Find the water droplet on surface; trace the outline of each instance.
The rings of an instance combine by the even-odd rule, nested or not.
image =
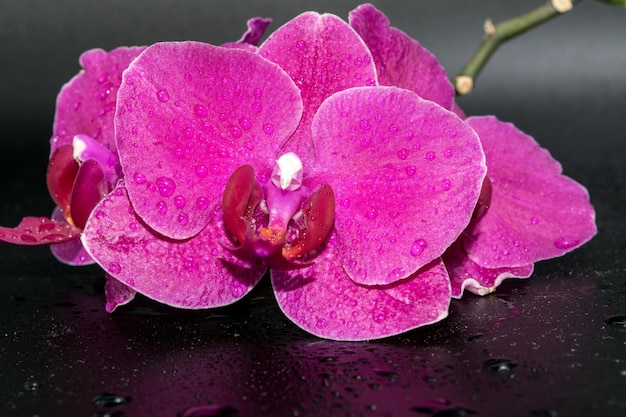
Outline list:
[[[318,328],[322,328],[326,327],[327,323],[327,321],[326,320],[322,318],[318,318],[316,324],[316,325]]]
[[[366,218],[371,220],[375,219],[378,215],[378,213],[376,209],[370,208],[365,212],[365,216]]]
[[[95,396],[92,400],[92,404],[99,409],[116,407],[120,406],[125,405],[131,402],[132,398],[128,396],[121,395],[117,394],[106,393]]]
[[[174,204],[177,208],[181,209],[185,207],[186,201],[185,197],[181,195],[176,195],[178,196],[174,197]]]
[[[447,191],[451,189],[451,181],[447,179],[446,179],[442,181],[442,186],[443,190]]]
[[[386,317],[386,315],[384,311],[382,310],[375,310],[372,314],[373,321],[377,323],[381,323],[385,321]]]
[[[557,239],[554,242],[554,246],[559,249],[569,249],[575,247],[581,242],[577,239],[565,237],[562,237]]]
[[[530,219],[530,223],[534,225],[540,224],[539,223],[539,219],[536,217],[531,217]]]
[[[146,176],[142,173],[138,172],[133,175],[133,179],[135,183],[140,185],[145,183],[147,181]]]
[[[166,177],[160,177],[156,179],[156,185],[161,196],[165,197],[169,197],[174,193],[176,188],[176,184],[174,180],[170,178]]]
[[[198,104],[197,103],[194,107],[194,112],[196,116],[202,118],[202,117],[206,117],[208,114],[208,110],[205,106]]]
[[[196,208],[198,208],[200,210],[204,210],[208,208],[209,202],[208,198],[204,197],[198,197],[196,201]]]
[[[275,129],[272,123],[265,123],[263,126],[263,130],[266,134],[270,135],[274,133]]]
[[[422,254],[424,250],[427,246],[427,242],[423,239],[416,239],[412,244],[410,250],[410,254],[413,256],[418,256]]]
[[[604,322],[611,325],[616,326],[626,327],[626,315],[613,315],[606,318],[605,318]]]
[[[241,118],[239,121],[239,123],[241,127],[243,130],[247,130],[251,129],[252,125],[250,121],[246,118]]]
[[[371,129],[371,125],[369,121],[365,119],[362,119],[359,123],[360,128],[366,131],[370,130]]]
[[[109,263],[108,268],[111,274],[118,274],[121,272],[121,268],[122,269],[120,264],[114,261]]]
[[[517,366],[516,362],[506,359],[498,359],[494,358],[488,360],[483,363],[484,368],[490,371],[501,373],[507,373],[513,370]]]
[[[185,213],[179,213],[177,217],[177,220],[180,225],[185,226],[188,224],[189,220],[188,215]]]
[[[449,158],[453,156],[453,153],[451,149],[446,149],[444,152],[444,156],[445,158]]]
[[[237,417],[238,415],[237,410],[233,408],[216,405],[203,405],[187,408],[179,417]]]
[[[27,391],[37,391],[40,387],[41,386],[38,382],[34,381],[28,381],[24,383],[24,389]]]
[[[414,165],[410,165],[405,168],[405,171],[408,177],[413,177],[416,173],[417,169]]]
[[[208,174],[208,169],[207,167],[203,165],[200,165],[195,167],[195,170],[194,170],[197,176],[202,178],[207,176]]]
[[[167,90],[163,89],[161,90],[159,90],[156,94],[159,101],[163,102],[167,102],[169,99],[169,94]]]
[[[410,152],[406,149],[402,149],[397,152],[397,157],[402,160],[404,160],[408,157],[409,153]]]
[[[426,153],[426,159],[430,161],[433,161],[435,158],[435,153],[431,151],[430,151]]]
[[[306,42],[303,40],[301,40],[297,42],[296,47],[301,50],[302,50],[306,48]]]
[[[158,214],[165,215],[167,212],[167,204],[163,201],[159,201],[156,205],[157,211],[160,213]]]

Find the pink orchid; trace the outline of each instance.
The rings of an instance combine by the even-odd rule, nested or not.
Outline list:
[[[484,295],[494,291],[503,280],[509,278],[527,278],[532,274],[534,262],[563,255],[587,242],[596,234],[595,213],[586,189],[570,178],[563,175],[561,165],[544,149],[540,148],[536,141],[510,124],[501,122],[492,116],[484,117],[470,117],[466,121],[479,135],[486,156],[488,171],[486,185],[488,197],[481,196],[477,210],[481,211],[456,243],[444,254],[443,258],[451,278],[453,297],[460,298],[465,288],[479,295]]]
[[[109,311],[135,291],[175,307],[204,308],[229,304],[246,295],[269,267],[277,302],[288,317],[305,330],[324,338],[358,340],[386,337],[445,318],[451,297],[449,278],[440,257],[468,225],[478,199],[486,168],[478,137],[470,127],[450,111],[454,101],[448,100],[445,108],[416,94],[420,77],[410,78],[403,87],[380,85],[372,44],[388,41],[389,24],[377,24],[374,29],[382,33],[366,43],[353,28],[334,15],[302,14],[274,32],[256,53],[192,42],[163,43],[150,46],[125,70],[116,117],[117,144],[125,180],[96,206],[81,238],[86,248],[107,273],[119,281],[107,296]],[[404,42],[409,55],[422,52],[418,43]],[[433,55],[423,54],[423,59],[433,59],[424,72],[439,68]],[[355,14],[376,11],[369,6],[355,10]],[[449,85],[444,73],[439,73],[440,84]],[[393,37],[407,36],[393,31]]]
[[[113,125],[116,102],[116,94],[120,84],[123,70],[144,48],[140,47],[126,48],[122,47],[107,53],[97,48],[81,54],[80,63],[84,69],[63,86],[58,96],[47,176],[47,183],[50,194],[57,206],[51,217],[27,217],[15,228],[0,227],[0,240],[25,245],[42,245],[51,244],[52,253],[62,262],[72,265],[82,265],[94,262],[82,247],[79,237],[91,211],[101,198],[112,190],[121,174],[117,156]]]

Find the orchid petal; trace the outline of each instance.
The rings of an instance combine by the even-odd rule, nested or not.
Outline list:
[[[534,263],[539,260],[560,256],[584,244],[596,234],[595,214],[586,189],[570,178],[563,175],[561,165],[532,138],[519,130],[513,124],[501,122],[492,116],[467,118],[467,122],[479,135],[487,158],[488,174],[492,184],[491,204],[482,217],[468,229],[464,240],[465,248],[471,260],[484,268],[519,267]]]
[[[247,23],[248,30],[244,33],[242,37],[238,42],[240,44],[248,44],[254,46],[258,46],[258,45],[266,30],[269,25],[271,24],[272,20],[267,18],[256,17],[248,20]]]
[[[288,318],[304,330],[320,337],[338,340],[366,340],[392,336],[418,327],[436,322],[446,317],[450,301],[450,282],[442,262],[437,259],[406,279],[386,286],[364,286],[356,284],[349,278],[338,261],[340,255],[335,236],[330,236],[326,249],[311,267],[292,271],[271,271],[271,277],[278,304]]]
[[[127,182],[127,188],[136,213],[154,230],[174,239],[189,238],[203,229],[219,207],[224,186],[232,172],[240,165],[252,163],[258,175],[269,175],[268,166],[279,146],[290,137],[300,120],[302,105],[298,90],[292,80],[276,65],[255,54],[240,50],[223,48],[195,42],[172,42],[152,45],[124,72],[124,83],[119,91],[119,107],[116,119],[116,129],[120,160]]]
[[[66,242],[77,238],[80,234],[80,230],[70,225],[65,220],[57,221],[44,217],[26,217],[14,228],[4,227],[0,226],[0,240],[10,243],[15,244],[31,246],[40,245],[47,245],[55,243]]]
[[[55,258],[64,264],[74,266],[89,265],[95,263],[95,262],[84,249],[79,234],[74,239],[61,243],[50,245],[51,252]],[[63,212],[56,206],[52,214],[51,219],[58,222],[66,222]]]
[[[484,156],[478,138],[472,129],[452,113],[410,91],[394,87],[360,87],[337,93],[324,102],[313,121],[314,143],[319,167],[309,180],[329,183],[336,196],[335,226],[338,236],[343,265],[349,276],[358,283],[369,285],[384,285],[407,277],[442,254],[468,224],[478,198],[486,170]]]
[[[96,205],[107,193],[104,172],[101,165],[97,161],[90,159],[81,164],[76,177],[72,191],[71,204],[72,211],[71,213],[73,222],[78,228],[83,229],[91,212]]]
[[[73,184],[79,168],[78,164],[73,157],[73,149],[71,145],[64,145],[55,149],[50,157],[46,175],[47,185],[49,193],[55,203],[63,212],[67,218],[71,218],[70,211],[70,203]]]
[[[60,146],[71,145],[74,135],[79,134],[87,135],[95,139],[108,149],[116,150],[113,123],[113,118],[115,113],[117,92],[120,85],[123,71],[128,67],[129,63],[139,55],[145,47],[121,47],[108,52],[98,49],[90,50],[82,54],[79,61],[84,69],[63,86],[57,98],[56,111],[53,130],[54,134],[51,140],[51,154]]]
[[[220,240],[226,240],[221,220],[209,223],[205,229],[191,240],[175,241],[156,234],[145,226],[133,211],[123,181],[115,190],[104,198],[94,210],[81,237],[86,250],[108,274],[134,290],[164,304],[176,307],[195,309],[227,305],[241,298],[260,280],[265,268],[258,266],[251,267],[228,254],[220,244]]]
[[[442,258],[450,277],[453,298],[462,298],[464,288],[477,295],[483,296],[494,292],[503,280],[511,278],[527,278],[531,276],[534,268],[533,264],[510,268],[506,267],[498,268],[484,268],[470,260],[465,252],[461,239],[452,245],[444,254]]]
[[[350,12],[349,19],[350,24],[363,39],[371,51],[376,67],[380,84],[405,88],[414,91],[423,98],[434,101],[449,110],[453,109],[455,91],[447,76],[445,70],[440,64],[435,56],[416,41],[403,32],[394,27],[390,27],[388,18],[371,4],[364,4]]]
[[[318,108],[325,99],[334,93],[351,87],[373,85],[377,85],[377,77],[371,54],[362,40],[350,26],[338,17],[330,14],[320,14],[313,12],[306,12],[293,19],[277,30],[261,45],[259,52],[262,56],[278,64],[289,74],[301,91],[305,109],[298,129],[283,151],[296,151],[306,167],[312,164],[311,122]]]
[[[127,304],[135,298],[136,291],[124,284],[107,273],[105,276],[106,280],[104,288],[106,299],[105,309],[108,313],[112,313],[117,307]]]

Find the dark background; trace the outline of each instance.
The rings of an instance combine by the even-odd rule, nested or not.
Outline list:
[[[598,236],[584,247],[561,258],[538,263],[531,279],[503,284],[496,294],[482,298],[470,295],[452,303],[450,317],[443,322],[396,337],[369,343],[349,343],[320,340],[298,329],[279,312],[267,281],[237,305],[212,311],[191,312],[168,309],[141,298],[112,315],[104,313],[103,277],[97,267],[73,268],[58,264],[46,249],[0,245],[0,417],[37,416],[380,416],[535,416],[626,416],[626,224],[624,215],[626,167],[626,10],[587,0],[570,12],[501,47],[478,80],[475,92],[458,100],[468,114],[495,114],[531,134],[563,164],[564,172],[588,187],[597,212]],[[56,93],[79,69],[77,58],[84,49],[149,44],[157,41],[190,39],[218,43],[239,39],[250,16],[273,17],[272,31],[305,9],[336,13],[345,18],[357,1],[108,0],[0,0],[0,225],[16,225],[23,215],[48,215],[52,208],[45,186],[45,174]],[[464,0],[374,1],[396,25],[436,53],[452,77],[480,42],[484,18],[500,21],[539,5],[543,1]]]

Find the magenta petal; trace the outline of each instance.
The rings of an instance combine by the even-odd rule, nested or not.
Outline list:
[[[132,301],[135,297],[136,291],[124,284],[107,273],[105,276],[106,280],[104,289],[106,298],[106,303],[105,308],[107,312],[111,313],[118,307],[126,304]]]
[[[533,264],[518,267],[486,268],[481,267],[469,259],[463,247],[462,241],[457,241],[445,252],[442,258],[450,277],[453,298],[462,298],[464,288],[475,294],[482,296],[494,292],[503,280],[511,278],[529,278],[534,269]]]
[[[46,245],[55,243],[66,242],[77,238],[80,234],[80,230],[70,225],[64,220],[57,221],[44,217],[26,217],[14,228],[9,228],[0,226],[0,240],[14,244],[34,246],[32,245]]]
[[[54,134],[51,140],[51,152],[62,145],[71,145],[74,135],[79,134],[87,135],[95,139],[108,149],[115,150],[115,140],[113,124],[113,119],[115,112],[117,91],[121,83],[122,73],[128,66],[130,62],[140,54],[144,47],[121,47],[108,52],[98,49],[89,50],[81,55],[80,64],[85,69],[63,86],[57,98],[56,111],[53,130]]]
[[[254,46],[258,46],[259,43],[267,28],[271,23],[272,20],[267,18],[256,17],[248,20],[247,23],[248,30],[244,33],[242,37],[237,43],[248,44]]]
[[[83,243],[88,252],[108,274],[140,293],[160,302],[171,306],[194,309],[223,306],[242,298],[261,278],[265,268],[244,264],[226,252],[219,242],[227,241],[221,222],[212,222],[192,240],[175,241],[156,234],[147,228],[133,212],[124,184],[120,183],[116,189],[101,201],[90,218],[82,236]]]
[[[329,14],[320,15],[314,12],[307,12],[296,17],[273,33],[261,46],[259,52],[262,56],[280,65],[291,77],[300,89],[304,103],[304,112],[301,123],[295,135],[283,151],[295,151],[303,161],[305,166],[311,164],[311,135],[310,128],[312,120],[318,108],[325,99],[334,93],[351,87],[377,85],[376,71],[370,52],[360,38],[349,25],[336,16]]]
[[[326,250],[310,268],[291,271],[271,271],[272,281],[279,306],[294,323],[306,331],[320,337],[337,340],[362,340],[375,339],[395,335],[422,326],[436,322],[446,317],[450,301],[450,283],[445,269],[441,260],[436,260],[406,279],[387,286],[364,286],[354,283],[348,276],[339,263],[335,237],[331,237]]]
[[[442,254],[468,224],[478,198],[486,170],[483,153],[476,133],[455,115],[433,102],[422,99],[411,91],[393,87],[362,87],[340,92],[327,99],[320,108],[313,123],[314,142],[318,167],[311,180],[328,182],[334,191],[337,202],[335,220],[343,266],[352,279],[364,285],[387,284],[407,277]]]
[[[222,48],[195,42],[156,44],[148,48],[124,73],[124,83],[118,92],[120,105],[116,117],[117,139],[121,163],[127,182],[127,188],[137,214],[153,229],[167,236],[178,239],[188,238],[200,232],[213,216],[220,203],[225,184],[235,169],[244,164],[252,164],[258,175],[269,175],[276,149],[292,134],[300,120],[302,105],[298,90],[291,79],[276,65],[255,54],[243,50]]]
[[[540,260],[560,256],[584,244],[596,234],[595,214],[586,189],[570,178],[563,175],[561,165],[532,138],[519,130],[513,124],[501,122],[492,116],[467,118],[467,122],[479,135],[486,155],[489,177],[492,184],[491,204],[482,217],[467,230],[468,238],[464,240],[466,250],[471,260],[485,268],[518,267],[528,265]]]
[[[364,4],[351,11],[349,18],[350,24],[363,39],[371,51],[377,68],[379,84],[405,88],[414,91],[423,98],[434,101],[450,111],[453,107],[455,94],[454,89],[448,78],[444,69],[433,54],[403,32],[389,25],[389,21],[385,15],[370,4]]]
[[[89,265],[95,263],[94,261],[86,251],[83,246],[78,234],[75,238],[66,242],[50,245],[51,252],[56,259],[65,264],[73,266]],[[51,218],[56,221],[61,222],[66,222],[63,212],[57,207],[53,212]]]
[[[88,218],[91,212],[96,205],[106,194],[108,190],[105,181],[104,172],[100,164],[94,160],[90,159],[81,164],[74,183],[71,196],[71,213],[73,222],[78,228],[83,229]]]

